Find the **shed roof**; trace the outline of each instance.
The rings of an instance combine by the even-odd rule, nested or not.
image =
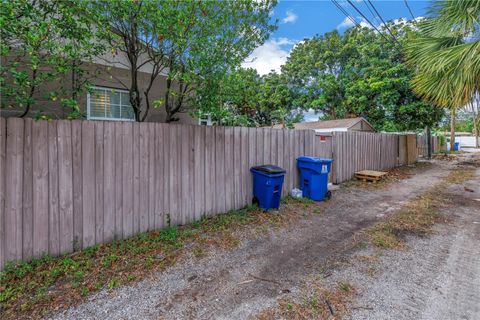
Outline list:
[[[294,124],[294,128],[302,130],[303,129],[309,129],[313,130],[318,129],[331,129],[346,128],[346,129],[350,128],[359,122],[364,121],[373,128],[368,121],[361,117],[357,117],[355,118],[351,118],[331,120],[319,121],[298,123]],[[282,125],[274,125],[273,128],[282,128]]]

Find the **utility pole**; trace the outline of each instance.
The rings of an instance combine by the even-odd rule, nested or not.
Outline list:
[[[431,130],[430,126],[427,126],[426,130],[427,142],[427,158],[430,159],[431,159],[432,155],[432,141]]]

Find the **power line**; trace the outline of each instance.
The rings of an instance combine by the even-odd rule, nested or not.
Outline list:
[[[381,20],[389,33],[395,41],[398,45],[399,43],[396,38],[393,34],[388,25],[384,20],[377,10],[373,4],[370,0],[367,0],[370,5],[376,13],[377,15]],[[348,0],[349,2],[351,1],[349,0]]]
[[[370,7],[367,3],[368,2],[363,1],[362,2],[369,11],[377,23],[380,24],[379,18],[378,20],[376,16]]]
[[[358,27],[360,26],[356,20],[335,0],[331,0],[334,5],[355,25]]]
[[[406,6],[407,7],[409,12],[410,12],[410,16],[411,15],[413,20],[415,20],[415,17],[407,1],[408,0],[404,0],[404,2]]]
[[[372,24],[368,18],[353,4],[351,0],[347,0],[350,5],[363,17],[366,21],[367,22],[381,35],[386,41],[389,41],[387,37],[382,33],[380,31],[374,24]],[[394,40],[396,41],[395,37]]]

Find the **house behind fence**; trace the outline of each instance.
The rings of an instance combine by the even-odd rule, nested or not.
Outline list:
[[[123,239],[142,232],[171,225],[181,225],[210,216],[241,208],[252,202],[252,181],[249,169],[253,166],[268,163],[275,164],[287,170],[282,195],[287,195],[291,189],[299,185],[299,174],[296,168],[296,158],[302,155],[334,158],[333,181],[338,183],[351,179],[355,171],[366,169],[383,170],[413,161],[413,152],[409,148],[407,136],[361,132],[336,132],[329,136],[317,135],[311,130],[283,130],[267,128],[216,127],[155,123],[111,122],[75,120],[35,121],[31,119],[0,118],[0,268],[8,261],[26,260],[46,254],[57,255],[118,239]]]

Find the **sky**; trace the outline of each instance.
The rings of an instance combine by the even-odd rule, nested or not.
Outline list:
[[[278,72],[281,65],[285,63],[289,53],[294,46],[305,38],[310,38],[318,34],[323,34],[336,29],[341,33],[354,25],[335,5],[331,0],[280,0],[271,15],[272,21],[278,20],[278,28],[263,45],[255,49],[242,66],[254,68],[262,75],[274,70]],[[402,18],[407,19],[413,19],[403,0],[371,0],[374,6],[385,21]],[[415,18],[426,16],[429,5],[431,1],[406,0]],[[352,0],[353,4],[373,23],[379,26],[381,22],[377,16],[375,19],[367,7],[367,0]],[[360,25],[370,26],[353,7],[344,0],[336,0]]]

